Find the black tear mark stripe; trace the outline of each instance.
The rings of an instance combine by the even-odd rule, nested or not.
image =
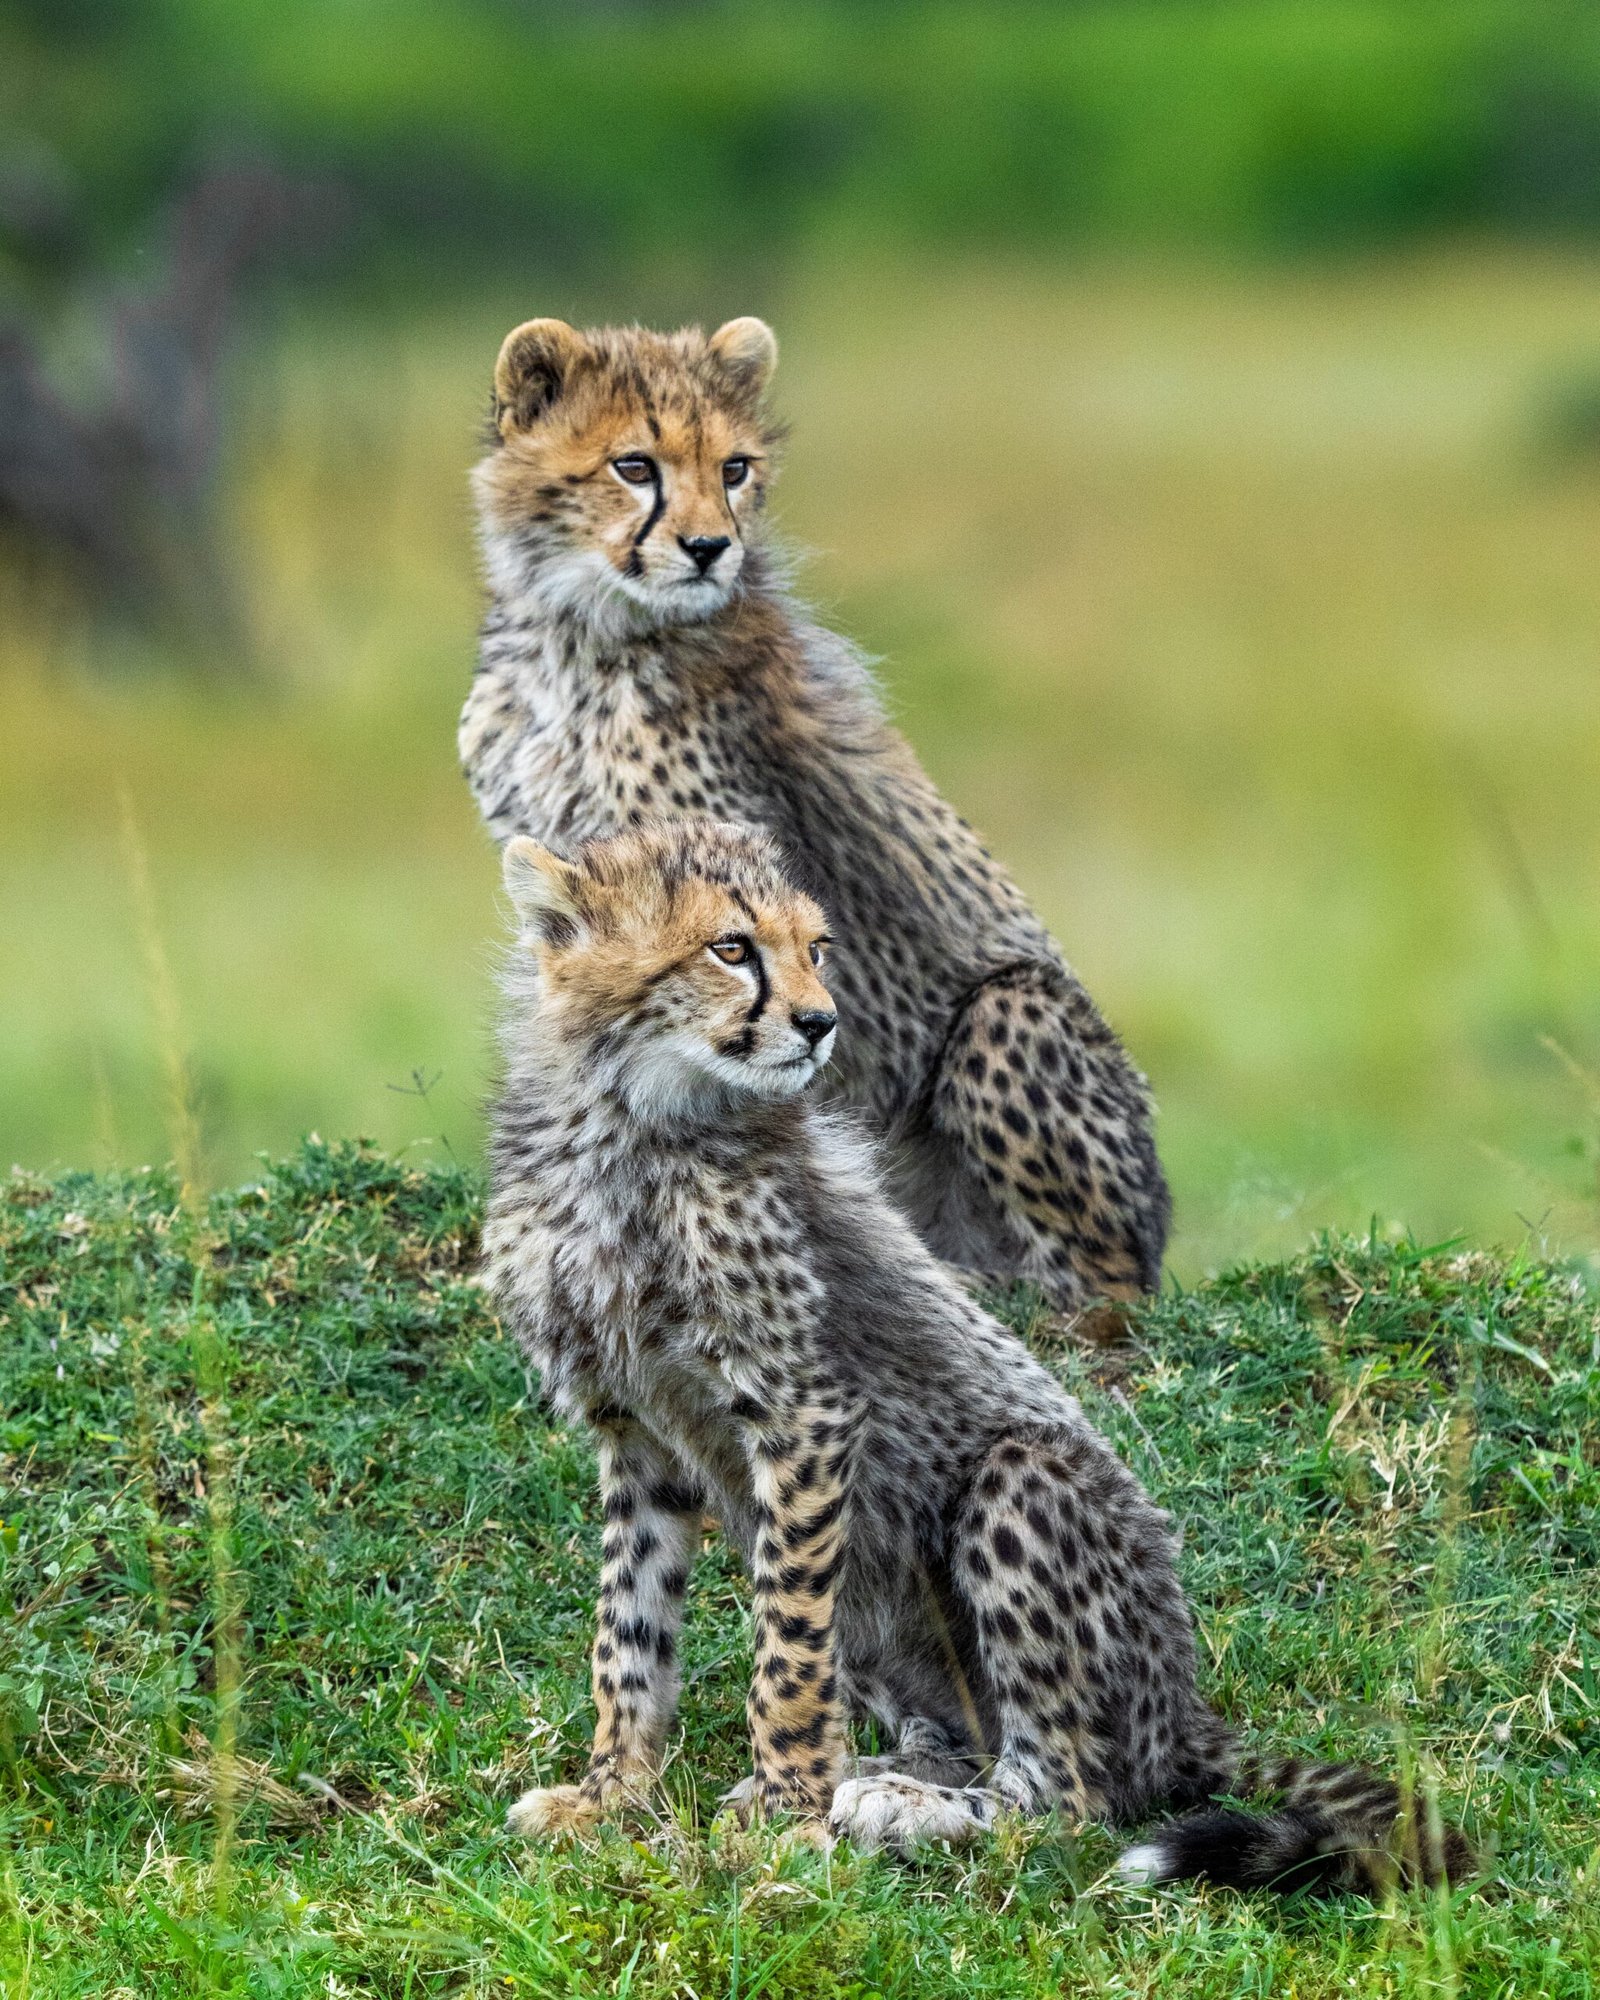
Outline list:
[[[664,483],[659,466],[652,465],[652,481],[654,496],[651,508],[643,524],[633,539],[626,567],[629,577],[637,577],[643,574],[643,563],[639,552],[642,545],[662,516],[666,502]]]
[[[770,983],[760,949],[751,941],[751,960],[755,973],[758,990],[756,999],[746,1018],[751,1025],[761,1018],[770,998]]]
[[[665,492],[664,483],[659,466],[652,466],[652,476],[654,495],[653,503],[644,523],[634,538],[633,546],[636,550],[649,535],[661,517],[665,504]]]

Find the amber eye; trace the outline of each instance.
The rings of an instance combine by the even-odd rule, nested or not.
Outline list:
[[[748,962],[752,955],[752,947],[749,939],[738,935],[731,935],[710,943],[709,949],[720,962],[730,965],[739,965]]]
[[[612,462],[613,470],[627,483],[638,487],[649,483],[655,478],[655,464],[650,458],[641,454],[623,456]]]
[[[723,482],[726,488],[733,489],[743,484],[749,476],[750,464],[747,458],[736,456],[725,461],[722,470]]]

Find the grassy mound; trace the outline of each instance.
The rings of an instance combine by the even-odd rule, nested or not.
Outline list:
[[[0,1196],[0,1983],[9,1995],[615,1994],[632,2000],[1046,1994],[1591,1994],[1600,1983],[1600,1854],[1600,1310],[1570,1270],[1401,1244],[1325,1241],[1292,1263],[1245,1269],[1151,1307],[1124,1356],[1060,1353],[1061,1371],[1186,1531],[1184,1562],[1218,1703],[1282,1743],[1431,1773],[1492,1856],[1486,1881],[1452,1899],[1317,1909],[1194,1889],[1128,1892],[1106,1880],[1114,1839],[1048,1824],[916,1869],[706,1830],[719,1790],[741,1774],[748,1629],[735,1572],[713,1546],[692,1582],[683,1729],[659,1822],[572,1853],[529,1854],[499,1833],[503,1807],[524,1783],[572,1770],[586,1738],[586,1642],[596,1543],[586,1449],[551,1423],[470,1277],[480,1190],[474,1176],[318,1142],[193,1214],[161,1173],[10,1180]]]

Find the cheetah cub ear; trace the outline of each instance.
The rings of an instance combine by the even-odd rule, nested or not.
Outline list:
[[[494,378],[495,420],[503,438],[513,429],[527,429],[561,396],[573,366],[585,350],[583,337],[565,321],[547,318],[527,321],[507,335],[498,355]]]
[[[777,364],[778,348],[776,338],[769,326],[759,318],[745,315],[727,322],[712,335],[708,344],[710,351],[748,394],[758,396],[763,392]]]
[[[528,837],[516,837],[507,844],[503,856],[504,886],[517,912],[522,929],[548,948],[560,949],[576,943],[585,932],[577,892],[578,870]]]

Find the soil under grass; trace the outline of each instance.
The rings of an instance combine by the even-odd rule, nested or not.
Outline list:
[[[165,1174],[13,1176],[0,1198],[0,1992],[12,1996],[572,1994],[838,2000],[959,1995],[1591,1995],[1600,1985],[1600,1300],[1565,1266],[1406,1243],[1325,1239],[1291,1262],[1248,1267],[1150,1306],[1123,1351],[1056,1350],[1059,1368],[1158,1497],[1180,1516],[1211,1691],[1228,1713],[1287,1745],[1417,1770],[1487,1849],[1486,1879],[1450,1898],[1307,1906],[1187,1887],[1134,1893],[1108,1879],[1114,1837],[1047,1823],[915,1868],[709,1830],[716,1796],[741,1773],[748,1626],[737,1572],[712,1545],[692,1581],[683,1719],[659,1819],[589,1849],[531,1854],[501,1834],[503,1807],[525,1783],[573,1770],[587,1736],[586,1653],[596,1537],[587,1449],[550,1421],[470,1277],[481,1188],[465,1170],[405,1165],[363,1146],[314,1143],[193,1213]]]

